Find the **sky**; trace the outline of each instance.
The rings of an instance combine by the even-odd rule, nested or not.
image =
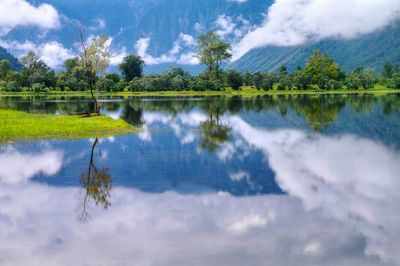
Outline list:
[[[396,0],[275,0],[267,10],[259,10],[264,17],[261,24],[253,25],[242,17],[231,17],[226,14],[220,14],[215,20],[214,25],[217,33],[224,39],[232,43],[233,62],[252,49],[270,45],[279,46],[291,46],[318,41],[329,38],[339,38],[350,39],[374,32],[397,22],[400,17],[400,1]],[[1,38],[17,27],[33,27],[40,30],[43,37],[50,32],[59,32],[64,30],[65,16],[55,7],[49,4],[33,4],[25,0],[0,0],[0,45],[9,50],[18,57],[31,50],[36,51],[50,67],[58,67],[66,59],[74,56],[78,53],[76,47],[67,47],[56,41],[39,42],[41,38],[34,40],[17,41]],[[161,55],[153,55],[149,53],[149,47],[152,37],[146,37],[132,41],[131,47],[114,47],[111,65],[117,65],[129,52],[134,52],[142,56],[148,65],[167,63],[175,63],[195,65],[198,61],[195,56],[196,44],[196,36],[192,36],[182,32],[174,43],[171,43],[171,50]],[[107,22],[100,18],[90,27],[98,29],[107,28]],[[252,0],[225,0],[229,2],[236,2],[240,5]],[[194,25],[199,31],[204,30],[200,24]],[[110,41],[111,47],[113,39],[111,37]]]

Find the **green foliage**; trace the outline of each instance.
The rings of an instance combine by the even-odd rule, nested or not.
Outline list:
[[[398,65],[394,65],[389,63],[385,63],[383,68],[381,76],[382,82],[385,85],[390,88],[396,89],[400,89],[400,66]]]
[[[254,74],[253,79],[255,87],[259,90],[261,89],[266,90],[272,90],[274,85],[278,80],[278,78],[276,74],[272,73],[266,73],[258,72]]]
[[[48,67],[44,61],[42,61],[38,55],[31,51],[27,55],[20,58],[20,62],[24,65],[22,72],[21,87],[26,85],[33,90],[33,84],[40,83],[49,88],[52,87],[54,88],[56,84],[56,79],[55,72]]]
[[[135,78],[142,77],[143,72],[143,68],[145,64],[145,63],[141,57],[137,55],[129,55],[123,59],[123,62],[119,65],[119,69],[121,72],[126,82],[130,82],[131,81]]]
[[[4,48],[0,47],[0,61],[5,60],[9,61],[11,65],[11,69],[15,71],[19,71],[21,70],[23,66],[22,65],[19,61],[18,59],[8,52]]]
[[[16,92],[25,91],[28,86],[30,91],[43,93],[50,90],[71,91],[83,91],[96,89],[106,92],[144,92],[173,91],[177,92],[186,91],[224,91],[228,86],[235,90],[240,90],[243,86],[254,87],[258,90],[271,90],[275,91],[296,90],[304,91],[309,90],[341,90],[348,89],[352,90],[361,89],[365,90],[373,88],[378,84],[383,87],[400,89],[400,66],[385,63],[381,76],[377,77],[372,69],[358,68],[349,73],[343,73],[337,63],[327,55],[316,51],[307,60],[305,69],[298,65],[295,71],[290,72],[284,65],[276,72],[241,73],[235,70],[220,70],[206,71],[197,76],[192,76],[181,68],[171,67],[159,74],[136,76],[127,83],[127,73],[122,76],[116,73],[107,73],[101,76],[109,62],[109,55],[107,51],[107,38],[103,36],[93,40],[86,49],[82,58],[72,58],[64,61],[63,70],[57,74],[46,65],[38,56],[31,52],[20,60],[26,65],[21,72],[10,71],[7,61],[0,62],[0,89],[4,91]],[[220,38],[214,34],[209,33],[207,39],[204,35],[200,38],[204,44],[214,42]],[[133,55],[126,57],[126,64],[132,61],[140,61],[139,57]]]
[[[376,84],[377,83],[377,79],[373,70],[369,69],[357,68],[351,73],[346,77],[345,83],[348,89],[369,89],[373,88]]]
[[[327,89],[329,80],[337,80],[340,78],[341,72],[339,65],[327,54],[322,54],[318,49],[309,57],[306,63],[305,71],[307,75],[309,75],[311,79],[311,84],[318,85],[320,89]]]
[[[238,72],[234,70],[228,70],[226,74],[227,85],[231,87],[234,90],[239,90],[242,85],[243,85],[243,81],[242,77],[239,72]]]
[[[5,80],[8,74],[12,69],[11,63],[6,59],[0,61],[0,80]]]
[[[208,32],[208,34],[202,35],[198,38],[198,42],[199,48],[197,56],[199,59],[201,64],[207,65],[207,70],[211,75],[215,74],[218,79],[219,70],[222,63],[232,57],[231,52],[230,54],[231,45],[221,40],[220,36],[212,32]]]
[[[21,86],[17,83],[19,82],[13,81],[11,81],[6,84],[6,91],[11,92],[17,92],[21,91]]]
[[[104,35],[100,35],[99,37],[92,39],[88,46],[85,46],[85,44],[82,44],[83,48],[83,53],[80,61],[79,62],[85,76],[89,83],[94,83],[96,79],[97,75],[103,73],[109,65],[110,60],[111,56],[108,50],[108,37]]]

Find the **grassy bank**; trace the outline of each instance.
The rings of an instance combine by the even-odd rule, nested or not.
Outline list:
[[[20,111],[5,109],[0,109],[0,142],[6,142],[22,140],[49,139],[73,139],[97,137],[105,137],[126,134],[138,130],[122,120],[114,120],[105,116],[93,116],[89,117],[75,116],[60,116],[52,115],[32,114]]]
[[[400,90],[391,89],[381,86],[375,86],[374,88],[366,90],[349,90],[346,88],[335,90],[320,90],[316,89],[302,90],[275,90],[277,89],[266,91],[262,90],[258,90],[253,87],[244,87],[240,90],[233,90],[229,88],[223,91],[153,91],[131,92],[96,92],[96,95],[101,96],[224,96],[222,95],[231,96],[245,96],[272,95],[284,95],[307,94],[315,95],[326,94],[371,94],[382,95],[392,93],[400,93]],[[63,96],[90,96],[90,91],[50,91],[45,93],[21,92],[16,93],[8,92],[0,92],[0,96],[23,96],[40,95]]]

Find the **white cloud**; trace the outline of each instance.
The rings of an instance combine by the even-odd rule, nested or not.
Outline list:
[[[29,182],[14,184],[7,181],[16,174],[2,173],[6,178],[0,179],[0,226],[8,230],[0,230],[1,265],[119,265],[187,265],[188,260],[199,265],[261,265],[266,261],[272,265],[398,265],[400,261],[398,250],[400,238],[398,227],[400,216],[398,211],[400,182],[398,175],[400,171],[400,156],[398,152],[378,142],[349,135],[335,136],[310,135],[300,130],[269,130],[253,127],[239,117],[225,118],[232,126],[234,136],[243,139],[234,145],[250,145],[262,151],[271,168],[275,172],[278,185],[286,191],[286,195],[265,195],[234,197],[225,193],[213,193],[182,195],[173,192],[161,193],[144,193],[137,190],[116,186],[111,192],[111,207],[105,211],[90,204],[86,207],[92,219],[85,223],[78,222],[80,201],[77,197],[80,188],[53,187],[48,185]],[[13,173],[30,172],[23,180],[44,170],[30,171],[32,161],[37,157],[47,161],[55,155],[29,154],[10,150],[0,161],[0,165],[15,165]],[[165,123],[174,127],[171,122],[194,127],[205,118],[203,113],[196,111],[175,117],[152,112],[144,114],[148,123]],[[38,169],[54,169],[46,174],[52,175],[58,168],[47,163],[40,163]],[[235,180],[241,180],[247,176],[245,172],[240,171],[230,176]],[[24,159],[10,163],[15,154],[23,155]],[[234,149],[238,154],[243,149]]]
[[[54,7],[48,4],[42,4],[37,7],[31,4],[24,0],[0,0],[0,35],[4,35],[17,26],[35,26],[46,30],[59,28],[61,24],[60,21],[60,16],[57,11]]]
[[[397,210],[400,199],[398,192],[400,188],[400,181],[398,177],[400,170],[400,154],[381,144],[371,140],[358,138],[350,135],[336,137],[316,136],[311,136],[299,130],[282,130],[270,131],[254,128],[236,116],[230,120],[234,132],[242,137],[246,142],[263,151],[271,169],[276,173],[276,179],[280,187],[290,195],[299,198],[307,210],[322,210],[325,215],[347,224],[351,226],[366,238],[365,253],[371,256],[378,256],[387,262],[400,262],[400,257],[396,249],[400,235],[397,224],[400,220]],[[319,248],[309,246],[304,250],[309,253],[318,252]]]
[[[205,29],[204,28],[198,21],[196,24],[195,22],[194,28],[196,32],[201,32]]]
[[[135,45],[135,48],[138,54],[142,57],[146,64],[151,65],[166,63],[171,63],[188,64],[193,65],[198,64],[198,60],[195,56],[195,54],[192,50],[196,45],[196,40],[190,35],[185,34],[181,33],[179,37],[175,42],[171,50],[166,53],[156,57],[153,56],[148,53],[148,49],[150,45],[151,40],[152,39],[148,37],[139,39]]]
[[[351,38],[370,33],[374,31],[382,28],[399,19],[400,15],[400,1],[396,0],[276,0],[274,4],[269,8],[267,17],[262,25],[254,30],[245,35],[243,39],[234,47],[234,52],[233,61],[239,58],[247,52],[254,48],[270,45],[286,46],[299,45],[309,41],[317,41],[326,38]]]
[[[273,265],[385,265],[380,261],[363,253],[363,246],[356,243],[363,243],[364,239],[345,223],[340,223],[325,218],[321,211],[308,212],[304,210],[299,199],[289,196],[264,196],[236,198],[225,193],[185,195],[180,195],[172,192],[160,194],[154,193],[143,193],[133,189],[116,188],[112,190],[111,207],[105,211],[90,204],[87,208],[91,218],[85,223],[79,222],[79,188],[58,188],[40,184],[29,183],[22,185],[0,184],[0,202],[1,206],[0,225],[8,230],[0,230],[0,249],[2,253],[0,260],[1,265],[77,265],[135,265],[139,266],[158,265],[187,265],[189,261],[199,265],[221,266],[262,265],[266,261]]]
[[[45,151],[38,153],[34,154],[28,153],[21,153],[11,148],[0,154],[0,165],[3,167],[0,167],[0,181],[10,183],[17,183],[26,181],[33,177],[34,175],[41,174],[48,176],[54,175],[61,169],[63,158],[63,153],[56,151]]]
[[[268,220],[265,218],[258,215],[250,215],[246,217],[245,217],[238,221],[233,222],[232,224],[228,226],[228,230],[238,234],[244,233],[251,229],[260,228],[262,228],[266,226]]]
[[[219,15],[215,23],[219,29],[216,31],[216,35],[217,34],[223,38],[228,35],[232,34],[234,31],[236,27],[236,25],[233,21],[231,17],[224,15]]]
[[[38,54],[47,65],[53,68],[56,68],[62,65],[65,60],[77,55],[71,50],[66,48],[58,42],[54,41],[49,42],[40,44],[36,44],[30,41],[21,42],[15,41],[6,41],[0,40],[0,46],[5,48],[18,57],[26,55],[29,51],[33,51]]]

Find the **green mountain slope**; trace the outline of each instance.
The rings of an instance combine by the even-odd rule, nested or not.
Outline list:
[[[400,63],[400,25],[396,25],[377,32],[350,40],[327,40],[316,43],[293,47],[269,47],[254,49],[232,64],[231,63],[230,68],[235,68],[239,70],[255,72],[258,71],[273,71],[284,65],[293,70],[297,65],[304,65],[305,60],[314,50],[318,49],[329,54],[342,66],[344,70],[351,70],[358,66],[369,67],[379,71],[384,62]]]
[[[0,47],[0,61],[5,59],[10,61],[10,62],[12,66],[13,70],[19,70],[23,67],[22,66],[19,62],[17,58],[16,58],[5,50],[4,48]]]

